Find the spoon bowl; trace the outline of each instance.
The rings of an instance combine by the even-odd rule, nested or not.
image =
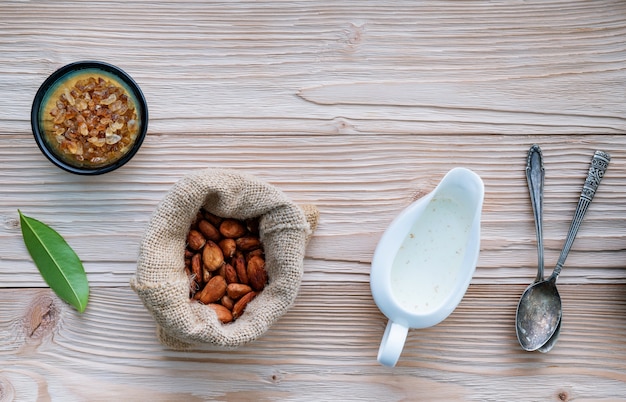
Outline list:
[[[555,333],[559,325],[561,318],[561,299],[556,286],[556,281],[548,279],[534,283],[527,288],[522,295],[518,307],[516,317],[516,324],[517,336],[521,346],[524,350],[529,351],[539,350]]]

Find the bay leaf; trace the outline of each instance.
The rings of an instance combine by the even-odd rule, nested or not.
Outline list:
[[[27,249],[44,280],[60,298],[76,308],[80,313],[85,310],[89,295],[89,286],[87,278],[82,262],[75,252],[58,232],[42,222],[24,215],[18,209],[23,239]]]

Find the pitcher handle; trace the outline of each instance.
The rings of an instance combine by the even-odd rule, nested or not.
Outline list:
[[[382,338],[377,358],[378,362],[386,366],[393,367],[396,365],[404,346],[408,331],[408,327],[402,325],[389,320]]]

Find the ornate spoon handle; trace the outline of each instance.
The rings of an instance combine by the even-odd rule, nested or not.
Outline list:
[[[581,194],[566,240],[555,268],[549,280],[554,280],[558,277],[576,236],[585,214],[591,202],[602,179],[610,161],[610,155],[602,151],[596,151],[592,159],[588,175],[583,187]]]
[[[544,280],[544,254],[542,222],[543,210],[543,194],[545,171],[543,163],[541,148],[537,145],[533,145],[529,150],[526,170],[526,174],[530,197],[534,215],[537,242],[538,262],[538,268],[536,282]]]

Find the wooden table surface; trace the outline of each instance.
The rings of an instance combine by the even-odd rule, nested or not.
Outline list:
[[[626,400],[626,136],[626,3],[622,1],[228,1],[36,1],[0,1],[0,401],[185,401],[454,400],[507,401]],[[154,209],[171,186],[184,175],[207,167],[226,167],[253,174],[278,187],[297,203],[316,204],[322,216],[307,250],[302,285],[294,306],[261,338],[232,352],[202,346],[186,352],[170,351],[157,342],[154,321],[128,284],[136,268],[139,243]],[[369,287],[370,261],[377,242],[389,222],[411,201],[431,191],[447,171],[459,165],[474,170],[485,182],[481,251],[475,275],[463,301],[447,320],[429,329],[411,330],[396,368],[382,367],[375,359],[386,320],[374,304]],[[33,140],[29,117],[33,96],[46,77],[65,64],[92,59],[119,65],[139,83],[149,104],[150,122],[145,144],[131,162],[118,170],[95,178],[66,173],[45,160]],[[524,172],[526,153],[533,142],[542,146],[546,168],[544,229],[547,272],[556,264],[594,150],[610,152],[612,162],[591,206],[558,282],[565,309],[560,340],[549,354],[522,351],[515,336],[514,317],[520,294],[535,277],[537,260],[534,225]],[[60,231],[82,259],[92,288],[88,308],[82,315],[58,299],[45,284],[22,243],[17,208]]]

